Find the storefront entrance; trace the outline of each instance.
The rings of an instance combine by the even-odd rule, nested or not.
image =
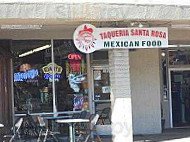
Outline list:
[[[170,86],[171,100],[171,104],[170,106],[172,110],[171,113],[171,120],[173,123],[173,127],[185,127],[190,126],[190,69],[173,69],[169,71],[170,75]]]
[[[96,113],[100,115],[99,121],[98,121],[97,125],[99,132],[100,135],[110,135],[111,133],[111,109],[110,92],[110,88],[109,73],[109,69],[107,65],[102,66],[102,65],[100,66],[96,66],[92,67],[93,81],[93,102],[93,113]]]

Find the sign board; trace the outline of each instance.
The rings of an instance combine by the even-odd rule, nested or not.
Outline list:
[[[73,36],[74,42],[75,45],[78,50],[84,53],[91,53],[97,50],[104,49],[125,49],[123,48],[129,49],[150,48],[167,48],[168,44],[168,29],[164,27],[148,28],[139,28],[135,27],[131,28],[97,28],[94,26],[90,24],[81,24],[75,31]]]
[[[49,64],[43,67],[42,66],[42,70],[44,74],[44,78],[47,80],[49,80],[49,82],[52,82],[53,78],[53,74],[54,75],[55,81],[59,81],[59,80],[61,77],[62,70],[63,70],[61,66],[58,66],[58,65],[54,63],[54,74],[53,73],[53,63],[49,63]]]

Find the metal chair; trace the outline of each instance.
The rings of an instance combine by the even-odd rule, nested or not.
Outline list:
[[[49,135],[52,136],[55,141],[58,142],[58,140],[55,136],[55,134],[59,134],[58,133],[50,131],[46,126],[45,122],[43,117],[39,116],[37,118],[39,123],[40,129],[39,135],[37,141],[37,142],[41,142],[42,135],[43,137],[44,135],[43,142],[47,142],[46,141]]]
[[[80,118],[80,113],[75,113],[72,115],[72,119],[76,119]]]
[[[4,135],[4,140],[2,141],[6,141],[7,138],[10,138],[9,142],[12,142],[16,137],[17,135],[20,141],[21,140],[20,131],[21,126],[23,122],[23,118],[20,118],[15,124],[13,128],[12,126],[10,133],[11,133],[13,134]]]
[[[87,111],[82,111],[81,113],[73,114],[72,120],[73,119],[85,119],[87,116]],[[75,129],[76,133],[78,133],[82,130],[80,129],[83,129],[85,124],[81,123],[77,123],[76,125],[75,123]]]
[[[78,117],[82,119],[86,118],[87,114],[87,111],[83,111],[80,113],[80,117]]]
[[[98,142],[102,142],[100,137],[96,129],[96,125],[99,118],[99,114],[91,114],[89,120],[90,118],[90,122],[88,126],[83,128],[82,132],[81,130],[79,136],[77,140],[77,142],[88,142],[89,139],[91,139],[91,141],[94,141],[94,132]]]
[[[111,109],[108,107],[106,108],[104,108],[100,114],[99,121],[100,122],[102,122],[100,124],[104,125],[106,120],[111,124],[110,113]]]

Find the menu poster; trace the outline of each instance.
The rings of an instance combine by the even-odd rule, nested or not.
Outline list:
[[[110,93],[110,86],[103,86],[102,89],[102,93]]]
[[[83,94],[74,94],[74,99],[73,110],[82,110],[83,106],[84,99]]]
[[[99,71],[94,71],[94,80],[101,80],[101,71],[97,70]]]

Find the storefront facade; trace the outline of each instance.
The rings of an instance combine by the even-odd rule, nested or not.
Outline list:
[[[5,101],[13,103],[7,106],[11,113],[7,114],[11,122],[12,115],[24,113],[28,111],[32,111],[31,105],[33,100],[27,101],[28,96],[24,95],[25,100],[12,101],[16,98],[24,98],[19,95],[19,90],[36,90],[31,87],[24,87],[30,89],[25,89],[17,87],[17,93],[14,86],[20,86],[28,79],[29,86],[38,85],[38,92],[40,101],[44,103],[43,107],[39,109],[38,114],[43,108],[43,112],[51,112],[73,110],[73,104],[69,104],[69,95],[66,102],[62,96],[69,87],[66,94],[74,94],[73,91],[78,94],[82,94],[87,97],[84,101],[88,100],[90,111],[95,112],[97,103],[103,103],[107,108],[107,104],[112,107],[112,126],[117,126],[122,129],[121,135],[125,138],[131,137],[127,140],[132,141],[132,134],[148,134],[161,133],[161,118],[165,118],[165,125],[168,129],[177,126],[177,124],[173,125],[174,119],[176,124],[178,116],[172,113],[171,83],[169,81],[176,77],[172,77],[174,71],[178,75],[180,74],[177,69],[167,65],[166,74],[166,82],[164,84],[161,64],[162,58],[160,49],[136,49],[132,50],[124,49],[114,49],[105,51],[95,52],[89,55],[81,53],[74,48],[73,39],[74,30],[80,25],[84,23],[90,23],[97,27],[112,27],[116,28],[129,27],[167,27],[169,30],[169,45],[173,48],[180,44],[188,44],[190,32],[184,28],[190,18],[188,14],[190,10],[188,2],[184,5],[168,1],[164,3],[159,2],[149,5],[146,1],[140,5],[137,1],[133,2],[118,4],[112,3],[84,3],[80,4],[74,3],[55,1],[53,2],[49,1],[45,3],[41,1],[22,2],[12,1],[0,4],[1,9],[0,18],[1,29],[0,31],[1,39],[10,39],[11,47],[10,63],[3,63],[3,70],[11,64],[12,76],[8,80],[12,80],[12,83],[8,82],[11,89],[8,89],[11,100]],[[81,75],[88,85],[73,86],[68,82],[67,78],[70,73]],[[45,50],[34,53],[36,48],[45,46],[50,45]],[[55,77],[51,71],[50,66],[53,61],[53,66],[57,68]],[[20,58],[15,58],[29,50],[33,53],[30,55],[20,56]],[[178,67],[180,71],[184,71],[188,70],[188,65]],[[104,87],[104,96],[107,96],[101,100],[101,95],[99,91]],[[163,96],[163,85],[166,85],[167,96]],[[28,98],[36,98],[35,94],[31,94],[26,91],[24,92],[31,97]],[[126,106],[119,106],[117,102],[127,102]],[[1,121],[4,122],[8,118],[3,118],[4,114],[0,114]],[[117,116],[121,115],[123,113],[118,126]],[[22,78],[23,75],[34,76],[31,78]],[[120,113],[120,107],[124,107],[126,111]],[[1,105],[0,109],[6,110],[1,100]],[[26,71],[30,69],[34,71],[32,75]],[[113,135],[119,131],[113,127]],[[179,27],[176,28],[172,26],[182,25],[182,29]],[[178,117],[183,117],[187,121],[186,115],[182,115]],[[187,107],[183,106],[185,111],[188,113]],[[43,78],[43,82],[39,82],[40,77]],[[3,97],[7,93],[2,93],[0,96]],[[39,77],[38,79],[34,78],[35,74]],[[110,92],[106,92],[109,88],[110,85]],[[59,80],[60,76],[64,81]],[[103,128],[110,130],[110,127]],[[169,55],[168,51],[167,49],[166,55]],[[170,56],[166,56],[168,61]],[[25,69],[25,74],[21,74]],[[18,104],[22,104],[21,108]],[[67,69],[66,65],[70,66]],[[98,82],[103,79],[103,82]],[[114,139],[117,140],[117,135]],[[97,90],[94,89],[96,85]]]

